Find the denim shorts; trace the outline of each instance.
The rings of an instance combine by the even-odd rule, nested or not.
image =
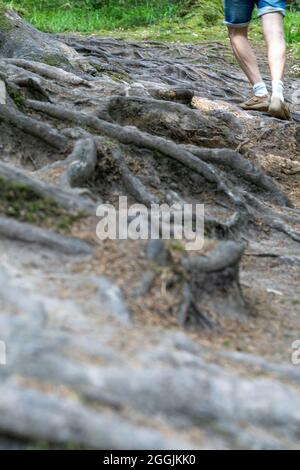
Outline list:
[[[224,0],[225,15],[225,19],[224,23],[228,25],[234,27],[243,27],[248,25],[251,20],[253,11],[257,4],[258,10],[258,16],[261,16],[267,13],[275,12],[279,12],[285,17],[286,4],[286,0]]]

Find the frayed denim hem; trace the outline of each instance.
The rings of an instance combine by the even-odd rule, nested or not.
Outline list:
[[[243,23],[237,24],[231,23],[226,21],[222,22],[227,26],[235,28],[240,28],[248,26],[250,22]]]
[[[266,14],[276,12],[281,13],[284,17],[286,14],[286,10],[283,8],[279,8],[268,6],[263,8],[258,11],[258,17],[260,17]]]

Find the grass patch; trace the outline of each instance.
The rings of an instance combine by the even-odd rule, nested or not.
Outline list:
[[[14,218],[24,222],[35,224],[47,228],[51,228],[62,232],[66,232],[70,231],[74,222],[83,217],[83,213],[75,212],[73,213],[59,206],[56,201],[49,197],[45,197],[41,195],[35,190],[24,184],[13,182],[0,178],[0,213],[5,216]]]
[[[140,26],[153,24],[165,18],[173,18],[182,6],[183,0],[107,0],[103,1],[99,0],[90,1],[46,0],[35,1],[31,0],[12,0],[7,3],[26,17],[26,19],[39,29],[44,31],[59,32],[74,31],[72,32],[91,33],[104,30],[107,31],[118,29],[127,29]]]
[[[7,31],[11,29],[11,24],[9,20],[6,16],[5,14],[7,10],[7,9],[6,5],[2,2],[0,0],[0,29]]]
[[[297,56],[300,57],[300,12],[290,12],[287,16],[285,20],[285,25],[286,39],[288,44],[292,46],[292,48]]]
[[[123,38],[130,38],[140,40],[157,40],[175,42],[227,41],[227,30],[223,23],[223,8],[221,0],[208,0],[204,2],[200,0],[37,0],[3,0],[7,5],[13,7],[38,29],[51,32],[77,32],[83,34],[93,34]],[[296,11],[294,6],[294,11],[288,11],[285,22],[286,39],[294,53],[300,57],[300,12]],[[251,27],[250,37],[256,41],[262,41],[261,22],[255,17]],[[0,7],[0,22],[1,20],[1,5]]]
[[[7,85],[6,83],[7,92],[14,102],[19,109],[22,109],[25,101],[25,97],[22,92],[13,87],[8,83]]]

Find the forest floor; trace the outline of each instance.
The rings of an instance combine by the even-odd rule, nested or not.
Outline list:
[[[73,221],[66,234],[91,244],[93,254],[73,256],[33,244],[2,237],[0,241],[1,282],[0,297],[3,313],[0,319],[0,336],[7,344],[7,365],[0,368],[2,375],[0,409],[1,448],[81,447],[88,448],[299,448],[300,402],[300,367],[292,364],[293,342],[300,339],[300,251],[299,242],[257,220],[258,230],[251,225],[240,237],[247,245],[240,266],[240,284],[248,314],[240,316],[219,316],[215,329],[178,325],[176,311],[182,300],[182,292],[172,277],[170,265],[156,265],[156,274],[143,294],[136,295],[149,268],[145,241],[99,241],[96,236],[97,217],[89,216]],[[118,61],[119,72],[103,70],[95,88],[89,91],[80,86],[49,85],[48,91],[57,104],[102,118],[107,117],[109,99],[117,97],[109,109],[111,120],[125,126],[135,126],[142,130],[202,147],[232,149],[269,175],[289,197],[296,211],[300,209],[300,80],[295,64],[289,64],[286,87],[294,119],[290,123],[274,119],[266,113],[244,112],[237,104],[249,95],[249,86],[225,44],[209,42],[198,45],[127,41],[93,36],[98,52],[93,51],[94,58],[109,54]],[[204,202],[209,214],[227,218],[228,209],[221,198],[217,199],[191,174],[161,158],[159,165],[154,162],[148,150],[144,148],[134,157],[128,151],[127,164],[146,183],[152,175],[151,188],[155,196],[168,187],[188,201]],[[22,132],[3,121],[0,125],[0,144],[1,162],[8,163],[36,180],[56,185],[63,171],[54,149],[35,137],[28,139]],[[198,134],[189,118],[181,121],[168,110],[169,115],[145,113],[138,108],[140,96],[155,87],[161,74],[163,84],[181,81],[199,97],[193,119],[204,116],[217,120],[217,126]],[[99,200],[115,204],[123,188],[105,155],[97,168],[97,175],[84,186]],[[58,35],[60,39],[82,51],[89,46],[84,37]],[[183,249],[170,241],[168,251],[174,262]],[[269,85],[264,49],[258,49],[260,65]],[[60,130],[64,127],[52,116],[46,121]],[[28,114],[37,120],[40,111],[33,108]],[[192,109],[189,103],[182,104],[189,113]],[[130,106],[137,106],[136,113],[130,113]]]

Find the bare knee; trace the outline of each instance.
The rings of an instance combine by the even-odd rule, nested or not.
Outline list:
[[[271,45],[275,43],[277,47],[279,42],[281,45],[285,42],[284,37],[283,18],[281,14],[276,12],[272,14],[267,14],[262,17],[263,29],[265,39],[268,45]]]
[[[239,28],[235,27],[228,27],[228,32],[230,41],[232,45],[233,46],[237,48],[242,39],[243,40],[244,40],[248,38],[248,27],[243,27]]]
[[[283,43],[285,42],[283,29],[279,26],[277,25],[266,27],[264,29],[264,34],[266,42],[271,45],[271,44],[275,42],[278,43]]]

